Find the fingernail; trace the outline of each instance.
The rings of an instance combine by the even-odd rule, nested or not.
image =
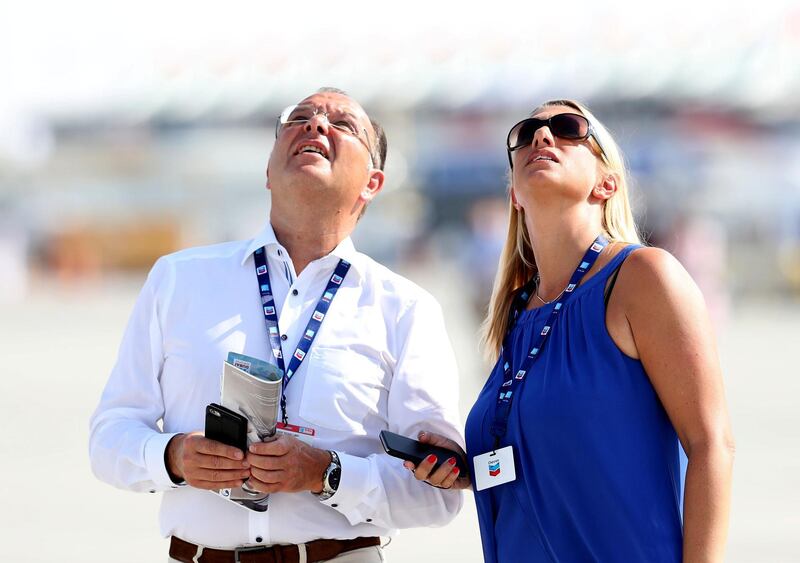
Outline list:
[[[237,450],[234,455],[235,457],[235,459],[240,460],[243,458],[243,453],[241,450]]]
[[[425,459],[430,463],[434,463],[437,459],[437,457],[435,455],[431,454]]]
[[[451,465],[455,465],[456,464],[456,460],[453,456],[453,458],[448,459],[447,463]]]
[[[420,431],[418,435],[418,439],[422,439],[426,436],[426,432],[422,431]]]
[[[248,461],[246,460],[244,460],[242,464],[242,467],[246,469],[250,467],[250,465]]]
[[[452,472],[454,475],[458,475],[460,472],[459,468],[457,467],[455,467]]]

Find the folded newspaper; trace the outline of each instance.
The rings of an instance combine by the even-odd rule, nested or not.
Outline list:
[[[262,360],[229,351],[227,359],[223,365],[221,388],[221,404],[245,416],[248,420],[247,445],[265,440],[275,435],[279,416],[283,374],[277,367]],[[217,490],[218,494],[246,508],[259,512],[267,511],[269,494],[251,490],[245,487]]]

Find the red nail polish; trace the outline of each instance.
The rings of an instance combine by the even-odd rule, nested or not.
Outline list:
[[[455,458],[451,458],[448,460],[448,464],[453,465],[457,464],[456,463],[456,459]]]
[[[427,457],[426,461],[430,462],[428,463],[433,463],[437,461],[437,457],[434,455],[432,454]]]
[[[454,475],[458,475],[460,472],[459,468],[457,467],[455,467],[452,472]]]

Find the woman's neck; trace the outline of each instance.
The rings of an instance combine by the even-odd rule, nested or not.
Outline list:
[[[577,207],[570,209],[560,209],[557,214],[549,211],[526,213],[526,224],[533,249],[539,275],[538,295],[545,301],[554,300],[566,286],[589,246],[602,230],[601,217],[594,213],[586,213],[586,209]]]

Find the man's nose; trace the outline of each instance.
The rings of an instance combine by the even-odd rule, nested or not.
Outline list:
[[[542,126],[535,132],[533,142],[533,149],[539,148],[545,146],[554,146],[554,140],[551,132],[548,126]]]
[[[322,113],[316,113],[309,119],[305,126],[306,132],[315,131],[324,135],[328,133],[329,123],[326,115]]]

